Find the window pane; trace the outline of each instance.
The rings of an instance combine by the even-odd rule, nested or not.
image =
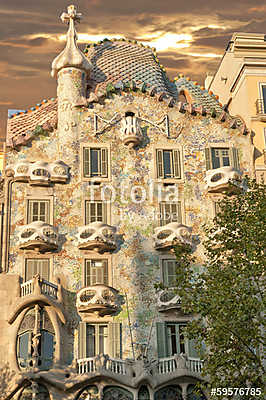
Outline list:
[[[26,360],[30,358],[29,350],[30,346],[29,347],[31,336],[29,332],[27,332],[19,336],[19,352],[18,356],[23,359]]]
[[[164,173],[164,177],[172,177],[172,151],[170,150],[164,150],[163,153],[163,157]]]
[[[95,356],[95,326],[87,324],[86,328],[86,339],[87,343],[86,347],[87,351],[87,357],[91,357]]]
[[[49,200],[29,200],[28,203],[28,214],[27,223],[30,223],[36,221],[42,221],[46,223],[49,223],[49,204],[50,206]]]
[[[225,166],[230,166],[229,148],[213,148],[211,149],[212,159],[212,166],[215,170],[215,168],[219,168]]]
[[[108,331],[108,326],[106,325],[100,325],[99,328],[99,354],[105,354],[107,349]]]
[[[101,163],[100,156],[100,149],[91,149],[91,176],[99,176],[100,174],[100,161]]]
[[[108,264],[107,260],[86,260],[85,269],[86,267],[85,274],[85,283],[88,287],[89,286],[97,284],[103,284],[108,285]]]
[[[263,112],[266,113],[266,85],[262,85],[262,89],[263,103]]]

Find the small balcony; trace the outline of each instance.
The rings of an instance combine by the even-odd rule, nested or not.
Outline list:
[[[182,224],[176,222],[172,222],[163,226],[155,228],[155,233],[153,237],[154,241],[154,246],[156,250],[169,250],[173,249],[174,245],[177,243],[182,244],[185,246],[187,245],[192,246],[192,228]]]
[[[110,252],[114,251],[117,247],[116,240],[116,228],[112,226],[105,224],[101,222],[93,222],[93,223],[83,226],[79,228],[78,237],[78,248],[81,250],[88,250],[95,251],[99,253]]]
[[[115,314],[119,310],[121,305],[123,302],[123,298],[116,289],[106,285],[100,284],[94,285],[82,288],[77,294],[76,306],[79,314],[82,316],[86,314],[95,314],[101,317],[107,315],[111,315]]]
[[[222,192],[231,193],[236,193],[240,191],[242,187],[241,186],[241,172],[238,170],[230,166],[225,166],[227,167],[222,167],[206,171],[206,176],[205,180],[206,184],[206,190],[210,193],[224,193]]]
[[[261,121],[265,122],[266,120],[266,103],[265,99],[261,98],[263,99],[257,99],[255,103],[256,107],[256,111],[257,115]]]
[[[168,288],[170,289],[165,289],[161,291],[158,293],[157,302],[158,311],[162,312],[174,309],[180,309],[181,305],[181,298],[175,292],[173,288]]]
[[[39,294],[47,296],[52,298],[58,300],[58,286],[54,284],[43,279],[41,279],[39,275],[37,275],[33,278],[25,282],[20,285],[20,297],[24,297],[29,296],[35,294],[39,295]]]
[[[45,223],[41,221],[35,221],[27,225],[22,226],[19,233],[18,245],[21,250],[35,250],[40,252],[55,251],[58,247],[58,236],[57,229],[53,226]]]
[[[131,116],[125,116],[121,121],[121,127],[120,131],[122,135],[123,141],[124,144],[130,148],[132,148],[140,144],[142,139],[142,132],[137,117],[133,115],[129,115]]]

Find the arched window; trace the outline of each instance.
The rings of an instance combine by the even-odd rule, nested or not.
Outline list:
[[[46,387],[40,384],[38,384],[34,382],[34,383],[24,388],[19,397],[18,400],[32,400],[33,393],[34,395],[35,393],[35,399],[38,400],[50,400],[49,392],[48,391]]]
[[[155,394],[154,400],[182,400],[182,390],[179,386],[175,385],[171,385],[163,388],[157,391]]]
[[[189,385],[187,389],[187,400],[206,400],[206,398],[205,396],[200,389],[199,389],[194,385]]]
[[[140,387],[138,394],[138,400],[150,400],[150,396],[149,391],[146,385],[144,385]]]
[[[104,390],[103,400],[115,400],[113,399],[120,400],[133,400],[133,394],[128,391],[127,390],[120,387],[114,386],[108,386],[110,387],[106,387]]]
[[[46,311],[38,305],[35,305],[34,309],[30,309],[25,315],[20,325],[17,338],[17,358],[20,369],[24,370],[30,367],[35,367],[45,371],[51,368],[53,362],[54,344],[54,337],[55,335],[52,323]]]
[[[95,385],[91,385],[81,390],[76,398],[76,400],[91,400],[98,399],[98,389]]]

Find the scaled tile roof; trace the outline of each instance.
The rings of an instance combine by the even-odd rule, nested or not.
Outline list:
[[[88,87],[88,103],[96,102],[113,92],[133,91],[138,90],[151,96],[155,96],[160,101],[166,101],[169,107],[177,106],[178,111],[183,112],[209,114],[213,117],[219,116],[220,123],[227,121],[228,126],[234,128],[241,127],[243,134],[247,133],[246,126],[240,118],[234,118],[224,111],[222,105],[216,96],[188,78],[180,74],[173,82],[166,75],[164,67],[160,65],[155,50],[134,41],[130,41],[114,39],[112,40],[106,39],[94,45],[88,45],[84,52],[92,66]],[[30,109],[12,116],[8,119],[7,134],[7,146],[14,148],[24,145],[33,139],[35,135],[55,128],[57,124],[57,99],[46,100]],[[179,94],[185,94],[187,99],[185,103],[181,103]]]

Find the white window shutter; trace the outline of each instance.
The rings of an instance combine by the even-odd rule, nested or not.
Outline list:
[[[163,178],[164,176],[163,159],[163,150],[159,149],[156,152],[156,162],[157,174],[157,178]]]
[[[101,148],[101,176],[103,177],[107,177],[108,175],[108,152],[106,148]]]
[[[108,326],[108,339],[109,355],[114,358],[117,359],[121,358],[122,349],[121,332],[122,324],[120,323],[109,323]]]
[[[181,168],[180,155],[180,151],[178,150],[173,150],[173,177],[176,178],[181,178]]]
[[[240,167],[239,158],[239,153],[237,148],[233,147],[230,150],[230,162],[233,168],[238,169],[239,171]]]
[[[91,176],[90,159],[90,148],[84,148],[83,151],[83,170],[84,176],[90,177]]]
[[[78,357],[79,359],[86,358],[87,356],[87,345],[86,330],[87,332],[86,326],[86,322],[81,322],[79,323],[78,340]]]

